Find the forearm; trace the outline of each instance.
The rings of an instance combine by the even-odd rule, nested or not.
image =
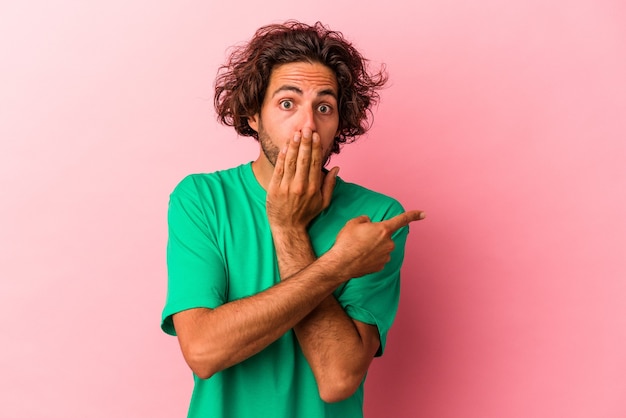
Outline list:
[[[351,396],[361,383],[367,371],[379,344],[378,332],[375,326],[359,323],[359,329],[354,321],[349,317],[335,298],[331,295],[323,300],[312,312],[296,325],[294,329],[302,350],[312,369],[317,382],[321,397],[328,402],[336,402]]]
[[[331,399],[344,393],[351,394],[362,379],[371,361],[373,354],[368,345],[364,342],[354,321],[347,315],[334,296],[330,294],[304,318],[295,325],[294,330],[303,351],[315,375],[320,391],[332,392],[322,396]],[[289,277],[314,262],[316,258],[306,231],[292,232],[285,232],[275,228],[273,232],[281,277]]]
[[[212,310],[206,309],[194,309],[176,314],[173,319],[185,359],[192,369],[199,377],[207,378],[215,373],[238,363],[261,351],[292,328],[336,288],[339,282],[334,272],[336,263],[329,257],[311,264],[289,278],[266,290],[250,297],[230,302]]]
[[[311,221],[330,205],[338,171],[335,167],[323,177],[320,163],[322,159],[319,137],[303,131],[301,142],[297,133],[292,141],[277,156],[273,174],[267,189],[266,211],[275,245],[281,278],[288,278],[315,263],[315,257],[306,228]],[[330,402],[340,400],[351,395],[361,382],[373,357],[380,346],[380,341],[377,327],[353,320],[346,314],[330,292],[304,319],[296,321],[294,329],[303,351],[314,373],[322,399]],[[348,221],[338,234],[331,250],[339,253],[340,272],[348,276],[345,280],[362,276],[382,270],[388,261],[395,245],[391,237],[395,231],[421,217],[420,211],[412,211],[382,222],[373,223],[368,216],[358,216]]]

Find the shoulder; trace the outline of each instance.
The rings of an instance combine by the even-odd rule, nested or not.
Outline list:
[[[333,204],[337,204],[341,206],[347,206],[355,208],[359,208],[362,213],[367,215],[374,219],[387,219],[405,211],[400,202],[394,198],[385,194],[375,191],[354,183],[350,183],[338,178],[337,183],[333,197]]]
[[[220,189],[232,185],[241,179],[241,173],[245,165],[209,173],[195,173],[186,175],[174,188],[171,194],[172,198],[180,198],[199,197],[211,194],[213,190]]]
[[[361,198],[381,202],[385,202],[391,204],[399,204],[399,202],[394,198],[390,196],[354,183],[347,182],[339,177],[337,180],[337,187],[342,195],[346,195],[352,197]]]

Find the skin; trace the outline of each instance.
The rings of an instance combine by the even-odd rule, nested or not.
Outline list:
[[[259,182],[266,190],[273,173],[277,157],[280,151],[286,148],[292,139],[297,142],[301,140],[309,148],[312,140],[320,142],[322,149],[322,166],[326,163],[330,155],[333,142],[338,133],[339,117],[337,100],[338,88],[335,75],[328,67],[318,63],[297,62],[279,66],[273,69],[260,113],[249,118],[249,124],[258,134],[262,152],[253,164],[253,169]],[[300,157],[305,158],[311,155],[310,148]],[[290,156],[298,153],[298,148],[292,148]],[[311,165],[300,160],[302,166]]]
[[[259,352],[293,328],[304,353],[315,375],[321,398],[327,402],[336,402],[351,396],[360,384],[380,344],[377,327],[349,318],[331,294],[342,282],[384,269],[394,247],[391,237],[396,230],[424,217],[422,211],[409,211],[382,222],[371,222],[365,215],[350,220],[339,233],[332,248],[318,259],[314,254],[306,228],[311,221],[330,204],[338,168],[334,168],[324,177],[322,168],[328,158],[339,122],[336,104],[337,84],[333,72],[322,64],[297,62],[278,66],[273,70],[260,114],[251,116],[248,124],[259,133],[260,152],[252,167],[257,180],[267,191],[266,210],[277,253],[281,282],[266,290],[247,298],[229,302],[215,309],[196,308],[178,313],[172,317],[185,360],[197,376],[206,378]]]

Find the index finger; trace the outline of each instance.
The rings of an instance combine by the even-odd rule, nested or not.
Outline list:
[[[322,158],[322,153],[321,140],[319,135],[316,131],[312,135],[312,148],[311,157],[310,170],[308,174],[310,179],[317,184],[321,182]],[[318,185],[321,187],[321,184]]]
[[[418,210],[412,210],[400,214],[394,217],[384,221],[379,222],[387,227],[393,232],[403,227],[408,225],[412,222],[420,220],[425,217],[425,212]]]

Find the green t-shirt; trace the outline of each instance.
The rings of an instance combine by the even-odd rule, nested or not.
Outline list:
[[[184,310],[201,307],[215,308],[225,303],[259,293],[280,281],[277,260],[265,208],[266,193],[256,179],[249,163],[235,168],[208,174],[194,174],[183,179],[171,194],[168,215],[169,235],[167,249],[168,283],[167,299],[162,315],[162,330],[175,336],[171,315]],[[363,383],[352,397],[340,402],[328,404],[321,400],[312,371],[298,344],[294,332],[290,330],[264,350],[244,361],[203,380],[194,375],[195,383],[188,416],[192,418],[347,418],[362,417]],[[344,283],[333,293],[350,318],[378,326],[381,344],[378,355],[384,350],[387,333],[393,322],[399,301],[400,273],[408,227],[403,227],[393,236],[396,246],[389,262],[382,271]],[[337,178],[330,206],[310,224],[309,233],[314,251],[318,257],[331,248],[337,234],[347,221],[359,215],[368,215],[373,222],[387,219],[404,211],[396,200]]]

